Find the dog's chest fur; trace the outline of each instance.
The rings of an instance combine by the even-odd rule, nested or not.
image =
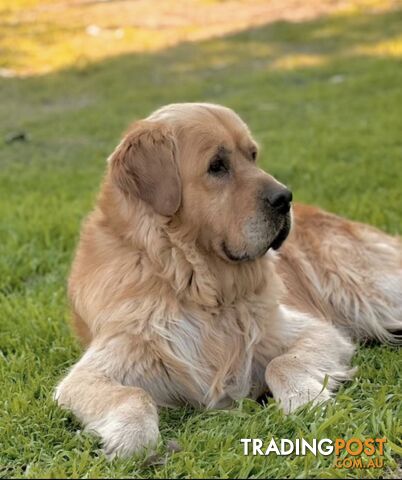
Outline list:
[[[81,253],[86,255],[86,270],[82,268],[83,262],[77,261],[70,280],[70,293],[76,314],[85,319],[93,335],[106,338],[116,337],[115,376],[125,384],[144,388],[159,405],[173,405],[187,402],[197,405],[222,406],[234,399],[243,398],[258,389],[258,384],[264,383],[263,372],[255,360],[255,352],[261,338],[265,338],[269,320],[277,306],[278,284],[272,261],[267,258],[240,266],[210,264],[196,251],[183,253],[183,249],[166,246],[164,262],[159,265],[154,258],[160,258],[161,246],[152,244],[156,255],[152,255],[150,244],[146,253],[125,247],[113,236],[108,236],[108,251],[113,248],[114,256],[113,263],[104,263],[106,241],[94,245],[94,238],[90,230],[85,237]]]
[[[263,381],[263,371],[255,361],[255,347],[259,344],[267,314],[267,305],[263,300],[254,298],[251,302],[245,301],[229,306],[220,308],[218,312],[213,313],[200,309],[184,310],[162,323],[155,322],[151,337],[149,355],[152,359],[143,358],[144,362],[153,366],[147,370],[147,375],[136,374],[140,370],[136,367],[124,381],[142,387],[149,392],[159,405],[175,405],[183,403],[213,407],[220,407],[228,405],[235,399],[243,398],[258,391]]]

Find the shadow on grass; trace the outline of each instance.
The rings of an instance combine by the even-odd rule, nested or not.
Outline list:
[[[126,112],[119,127],[129,119],[144,115],[151,109],[163,103],[174,101],[211,99],[218,102],[221,97],[228,97],[237,86],[251,86],[254,75],[264,76],[267,83],[279,79],[298,84],[302,76],[307,83],[334,69],[346,72],[359,62],[360,68],[364,69],[364,63],[394,64],[402,55],[402,10],[395,10],[381,14],[339,15],[301,23],[278,22],[237,34],[196,43],[188,43],[153,54],[128,54],[83,67],[61,71],[39,77],[1,79],[2,95],[2,130],[7,132],[7,124],[22,125],[30,120],[57,116],[63,114],[63,120],[68,122],[68,116],[76,111],[95,108],[105,113],[103,123],[108,124],[107,115],[111,106],[113,111],[120,108]],[[289,62],[280,63],[284,57],[289,57]],[[89,134],[92,127],[87,123]]]
[[[127,54],[100,62],[36,77],[1,79],[3,105],[0,109],[2,116],[2,130],[7,132],[7,120],[15,125],[22,125],[33,118],[37,120],[64,114],[63,120],[67,123],[69,115],[76,111],[96,108],[100,111],[115,105],[117,109],[124,107],[126,113],[122,121],[143,115],[160,104],[175,101],[211,99],[218,102],[221,96],[229,96],[236,87],[251,85],[254,75],[264,76],[267,83],[279,79],[298,84],[301,77],[307,82],[334,70],[348,72],[358,62],[362,70],[367,62],[367,70],[375,61],[380,66],[390,63],[396,68],[395,62],[402,57],[402,9],[379,14],[335,15],[301,23],[277,22],[235,34],[196,43],[185,43],[158,53]],[[103,123],[108,123],[106,109]],[[289,61],[280,63],[284,57],[289,57]],[[87,125],[89,134],[92,126]],[[14,109],[7,109],[12,104]]]

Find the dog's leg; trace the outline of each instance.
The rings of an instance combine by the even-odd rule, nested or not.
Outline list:
[[[159,437],[157,409],[152,399],[143,389],[129,386],[124,386],[121,382],[128,368],[132,368],[128,345],[125,345],[122,337],[115,337],[107,342],[96,341],[86,352],[81,359],[57,387],[55,397],[59,405],[72,411],[83,423],[86,429],[97,434],[101,437],[105,452],[109,457],[120,456],[128,456],[156,443]]]
[[[269,362],[265,372],[265,379],[275,399],[279,402],[286,413],[290,412],[310,401],[321,402],[328,399],[341,381],[351,378],[354,371],[350,366],[350,360],[354,351],[353,345],[334,327],[328,323],[321,321],[299,312],[281,306],[278,310],[275,335],[266,341],[265,347],[269,349],[280,348],[283,353],[275,357]]]

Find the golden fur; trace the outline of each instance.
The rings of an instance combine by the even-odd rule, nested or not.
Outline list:
[[[269,388],[286,413],[309,401],[326,401],[339,382],[351,377],[349,362],[354,350],[351,341],[372,338],[388,341],[395,339],[389,331],[402,328],[402,251],[400,241],[368,226],[348,221],[310,206],[294,205],[292,229],[283,246],[275,253],[289,232],[291,217],[287,204],[290,198],[286,188],[254,164],[257,147],[243,121],[230,109],[210,104],[174,104],[158,110],[147,119],[134,124],[108,160],[108,168],[96,207],[84,225],[68,284],[76,330],[87,350],[58,387],[56,397],[60,405],[73,411],[89,429],[101,436],[108,455],[128,455],[158,441],[157,405],[195,404],[218,408],[246,395],[255,398]],[[327,375],[330,379],[326,389],[322,386]]]

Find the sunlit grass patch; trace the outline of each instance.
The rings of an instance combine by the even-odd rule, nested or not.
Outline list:
[[[2,33],[0,37],[0,76],[38,75],[73,66],[81,66],[126,53],[155,52],[188,41],[195,41],[241,31],[264,24],[283,20],[301,21],[329,14],[352,16],[367,10],[378,11],[391,11],[396,2],[381,0],[354,0],[350,2],[327,0],[312,0],[308,3],[297,0],[288,0],[280,6],[275,2],[264,0],[238,0],[216,1],[193,0],[189,9],[189,3],[184,0],[165,1],[161,0],[150,0],[146,2],[110,1],[16,0],[1,0],[0,5],[0,22]],[[287,69],[291,63],[286,62]]]
[[[313,67],[322,65],[326,62],[326,58],[322,56],[315,54],[293,54],[281,56],[274,61],[269,67],[273,69],[284,70],[292,70],[300,68],[309,67]]]
[[[376,43],[371,45],[365,46],[360,46],[356,48],[355,53],[360,54],[372,56],[380,56],[400,58],[402,57],[402,36],[398,37]]]

